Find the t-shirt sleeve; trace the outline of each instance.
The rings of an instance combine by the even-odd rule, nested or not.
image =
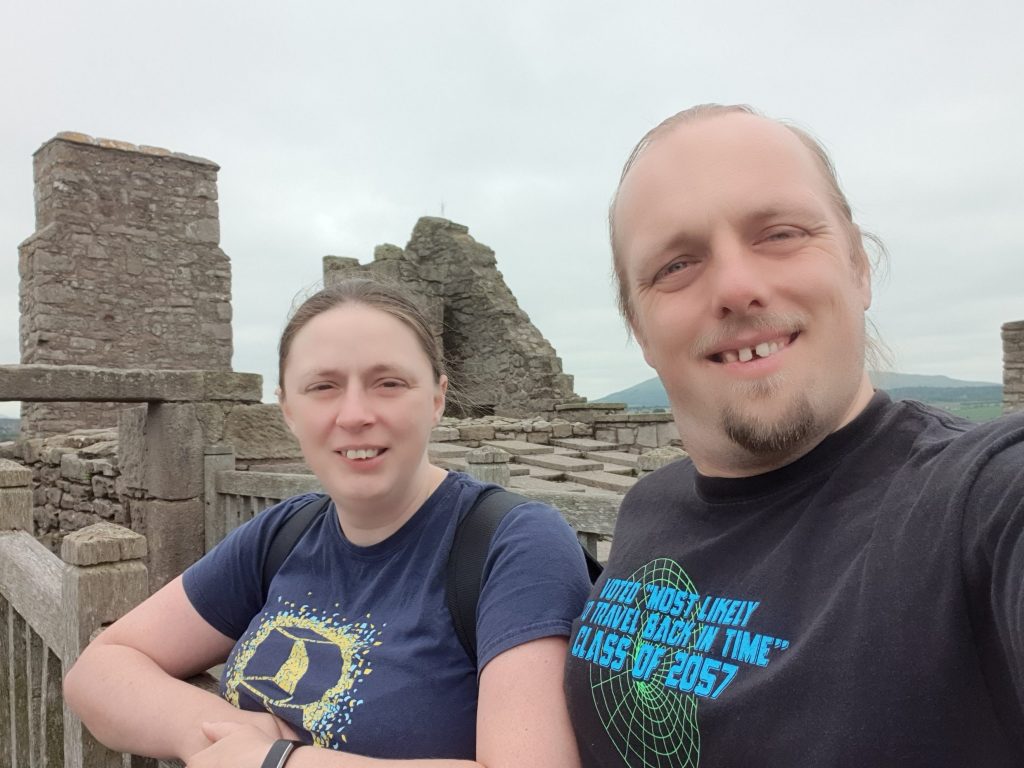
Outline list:
[[[569,635],[572,622],[580,613],[591,587],[582,550],[574,532],[555,509],[539,502],[530,502],[516,507],[507,514],[495,532],[485,564],[477,617],[478,670],[482,670],[490,660],[505,650],[541,637]]]
[[[1024,721],[1024,425],[1014,433],[1006,434],[981,464],[965,500],[963,527],[964,573],[981,660],[994,696],[1002,713],[1012,712],[1020,736],[1024,738],[1024,729],[1019,724]]]
[[[252,519],[232,531],[202,558],[187,569],[183,575],[183,584],[186,595],[200,616],[221,633],[236,640],[243,634],[251,620],[263,607],[262,571],[271,540],[293,511],[312,498],[312,493],[285,500],[259,513]]]

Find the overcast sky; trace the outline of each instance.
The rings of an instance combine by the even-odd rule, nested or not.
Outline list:
[[[582,395],[597,398],[654,375],[625,335],[613,305],[604,214],[623,162],[634,143],[649,127],[675,111],[699,102],[745,102],[808,128],[830,148],[859,223],[882,237],[893,254],[888,278],[876,287],[872,316],[895,355],[898,371],[1001,382],[1000,323],[1024,317],[1024,5],[1007,0],[870,2],[534,2],[147,2],[4,0],[0,13],[0,363],[19,362],[17,245],[34,231],[31,153],[64,129],[200,155],[218,162],[222,247],[232,261],[235,370],[262,373],[270,396],[277,339],[294,296],[319,280],[324,254],[371,258],[376,243],[405,244],[419,215],[443,215],[468,226],[473,237],[496,250],[499,268],[525,311],[554,345]],[[13,405],[0,403],[0,415],[18,415]]]

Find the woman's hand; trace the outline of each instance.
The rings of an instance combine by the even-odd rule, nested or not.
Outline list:
[[[286,738],[282,735],[272,735],[265,730],[255,725],[245,725],[234,722],[202,723],[201,729],[204,737],[211,742],[210,746],[193,755],[186,764],[187,768],[220,768],[225,765],[234,768],[260,768],[271,747],[278,738]]]

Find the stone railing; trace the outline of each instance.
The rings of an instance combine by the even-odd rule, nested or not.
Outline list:
[[[0,765],[28,768],[65,766],[69,768],[121,768],[126,757],[100,746],[63,702],[60,688],[63,675],[95,634],[143,600],[149,594],[147,569],[142,561],[147,549],[144,537],[111,523],[99,523],[64,538],[60,558],[32,538],[31,471],[12,462],[0,459],[0,704]],[[136,759],[131,764],[139,768],[150,763]]]

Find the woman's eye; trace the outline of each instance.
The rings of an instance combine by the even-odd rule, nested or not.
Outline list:
[[[388,380],[383,380],[377,385],[387,389],[398,388],[405,386],[405,382],[400,380],[390,379],[386,379]]]

